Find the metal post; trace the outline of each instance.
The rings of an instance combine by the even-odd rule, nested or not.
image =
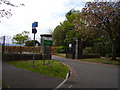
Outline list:
[[[35,34],[34,32],[34,36],[33,45],[33,68],[34,66],[35,54],[34,55],[35,49]]]
[[[76,42],[75,53],[76,51],[75,55],[75,59],[78,59],[78,38],[76,38]]]

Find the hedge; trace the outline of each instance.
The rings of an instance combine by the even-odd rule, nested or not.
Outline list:
[[[19,53],[24,52],[33,52],[33,47],[27,47],[15,46],[5,46],[5,52],[10,53],[17,52],[21,52]],[[35,52],[38,53],[40,52],[40,47],[35,47]]]
[[[3,57],[4,57],[3,60],[6,61],[10,61],[23,60],[32,60],[33,58],[33,54],[21,54],[14,53],[10,54],[4,54]],[[35,54],[35,60],[42,60],[42,55],[38,54]]]

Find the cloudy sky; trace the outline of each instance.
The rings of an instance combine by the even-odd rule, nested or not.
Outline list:
[[[13,15],[8,19],[4,17],[5,18],[0,18],[1,23],[0,24],[0,36],[6,35],[7,36],[12,36],[18,33],[20,33],[25,30],[25,31],[29,31],[31,33],[30,36],[33,37],[32,30],[32,23],[37,20],[38,24],[36,37],[40,38],[40,34],[50,33],[50,32],[54,30],[55,27],[65,20],[65,15],[69,10],[73,9],[73,8],[77,10],[81,10],[84,6],[86,1],[90,1],[88,0],[8,0],[12,3],[18,5],[21,3],[24,3],[25,5],[26,6],[18,7],[14,7],[8,6],[4,4],[0,5],[0,9],[4,9],[4,8],[13,10],[11,11]]]

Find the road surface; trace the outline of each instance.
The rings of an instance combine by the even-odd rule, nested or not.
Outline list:
[[[70,66],[71,67],[73,72],[71,77],[69,79],[61,88],[118,88],[118,66],[110,65],[102,64],[98,64],[90,62],[79,61],[77,60],[72,59],[68,59],[56,56],[52,56],[52,59],[54,59],[64,63]]]

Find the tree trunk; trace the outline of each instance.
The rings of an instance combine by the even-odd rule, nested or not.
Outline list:
[[[116,60],[116,46],[117,42],[116,44],[116,39],[112,41],[112,60]]]

